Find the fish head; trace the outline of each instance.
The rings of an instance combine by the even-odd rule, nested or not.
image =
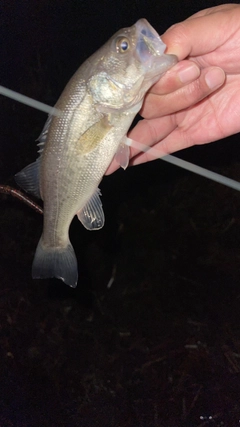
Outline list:
[[[175,55],[165,54],[166,45],[163,42],[158,34],[146,19],[139,19],[133,26],[120,30],[100,49],[90,59],[89,75],[87,86],[99,111],[109,112],[116,110],[120,111],[132,109],[135,105],[140,108],[144,96],[150,87],[170,68],[177,63],[177,58]]]

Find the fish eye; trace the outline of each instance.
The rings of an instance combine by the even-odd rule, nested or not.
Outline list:
[[[116,51],[119,53],[124,53],[129,49],[130,45],[129,40],[125,37],[119,37],[116,42]]]

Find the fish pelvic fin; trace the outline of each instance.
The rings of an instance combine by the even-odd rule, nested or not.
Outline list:
[[[115,159],[120,166],[121,167],[125,170],[128,166],[129,162],[130,150],[128,143],[126,142],[130,140],[128,139],[130,138],[124,137],[123,141],[121,142],[115,155]]]
[[[71,287],[74,288],[77,286],[78,276],[78,271],[77,260],[72,246],[70,241],[66,247],[46,247],[43,243],[41,238],[38,244],[35,255],[32,268],[32,277],[35,279],[58,278]]]

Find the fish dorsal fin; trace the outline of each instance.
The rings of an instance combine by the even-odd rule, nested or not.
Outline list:
[[[87,203],[82,210],[77,213],[78,218],[85,228],[89,230],[96,230],[102,228],[104,225],[105,220],[102,205],[100,198],[101,193],[99,189],[97,189],[93,195]]]
[[[50,114],[40,135],[38,139],[37,138],[39,148],[38,152],[40,156],[36,161],[30,164],[23,169],[15,175],[15,180],[18,185],[25,191],[33,195],[38,198],[41,198],[39,181],[40,167],[41,154],[44,148],[44,147],[53,116]]]
[[[49,115],[47,121],[46,121],[42,131],[40,135],[37,140],[38,142],[38,144],[37,144],[39,148],[38,153],[40,153],[41,154],[44,148],[45,143],[48,135],[49,128],[51,124],[53,117],[52,115]]]
[[[41,198],[40,192],[39,181],[40,161],[40,157],[34,162],[32,163],[27,166],[22,170],[15,175],[15,180],[18,185],[28,193],[32,194],[33,195],[38,198]]]

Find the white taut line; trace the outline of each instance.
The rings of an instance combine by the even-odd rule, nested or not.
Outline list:
[[[61,114],[61,112],[57,109],[53,107],[48,106],[48,105],[21,94],[17,92],[0,85],[0,94],[1,94],[9,98],[17,101],[24,104],[49,114],[57,115],[57,116]]]
[[[234,180],[196,165],[171,155],[164,155],[164,153],[161,154],[158,150],[153,147],[147,146],[136,141],[131,141],[130,145],[138,149],[143,152],[147,152],[157,159],[160,159],[177,166],[209,179],[222,184],[235,190],[240,191],[240,182]],[[49,114],[57,115],[57,116],[61,115],[61,111],[55,108],[41,102],[35,100],[12,90],[6,88],[0,85],[0,94],[10,98],[34,108],[38,110],[43,111]]]
[[[167,162],[199,175],[236,190],[240,192],[240,182],[234,180],[199,166],[171,155],[162,154],[158,150],[153,147],[147,146],[136,141],[133,141],[129,144],[143,152],[148,152],[152,156],[159,159]]]

